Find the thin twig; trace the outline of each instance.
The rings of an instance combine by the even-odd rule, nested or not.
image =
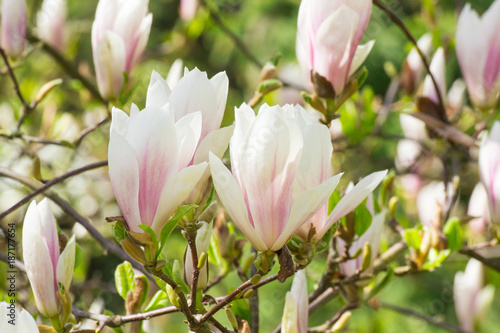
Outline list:
[[[55,203],[67,214],[71,216],[85,228],[103,247],[124,261],[129,261],[137,269],[147,276],[150,280],[154,282],[154,278],[149,273],[145,271],[144,267],[134,260],[118,246],[100,234],[98,230],[93,227],[91,223],[74,209],[64,200],[54,193],[49,190],[45,190],[44,194]],[[27,186],[33,190],[36,190],[44,186],[43,184],[31,179],[31,178],[18,174],[6,168],[0,168],[0,176],[13,179]]]
[[[191,283],[191,307],[190,305],[191,312],[196,313],[196,309],[198,286],[198,282],[200,271],[198,267],[198,257],[196,243],[196,237],[197,233],[195,228],[195,230],[187,233],[188,244],[192,261],[192,267],[193,269]],[[185,254],[189,256],[189,253]]]
[[[447,322],[436,319],[430,316],[419,313],[413,310],[390,304],[383,302],[379,302],[380,307],[394,311],[402,314],[411,316],[422,320],[431,324],[445,329],[453,332],[464,333],[472,333],[462,329],[458,326]]]
[[[109,165],[107,161],[101,161],[99,162],[93,163],[77,169],[71,171],[51,180],[41,187],[26,196],[21,200],[5,211],[0,214],[0,220],[26,203],[32,198],[41,193],[45,191],[56,184],[61,182],[71,177],[87,171]]]
[[[442,112],[443,119],[447,119],[445,105],[443,99],[442,92],[433,73],[431,72],[429,63],[426,58],[424,54],[418,45],[417,40],[413,36],[399,17],[394,13],[384,4],[379,0],[373,0],[373,4],[374,4],[387,14],[392,21],[400,28],[407,37],[413,44],[419,55],[433,83],[435,89],[437,93],[439,102]]]
[[[88,128],[87,128],[80,133],[78,137],[74,142],[73,145],[76,147],[78,147],[86,136],[94,131],[103,125],[111,120],[111,116],[109,115],[94,125]]]
[[[107,107],[108,101],[103,98],[94,84],[92,83],[85,77],[75,68],[71,62],[67,60],[64,56],[51,46],[46,43],[42,42],[39,38],[31,34],[28,38],[33,42],[41,43],[43,50],[53,58],[67,74],[81,82],[94,97]]]
[[[467,247],[465,247],[458,251],[460,253],[473,258],[481,262],[485,265],[499,272],[500,272],[500,263],[496,261],[482,256],[472,249]]]

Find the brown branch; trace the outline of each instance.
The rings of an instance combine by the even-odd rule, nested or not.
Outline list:
[[[431,324],[435,326],[443,328],[449,331],[461,333],[472,333],[462,329],[458,326],[441,320],[436,319],[430,316],[419,313],[410,309],[405,308],[395,305],[390,304],[383,302],[379,302],[380,307],[394,311],[404,315],[408,315],[422,320]]]
[[[64,200],[54,193],[49,190],[45,190],[43,194],[55,203],[67,214],[73,217],[78,222],[83,225],[88,232],[106,249],[122,260],[131,262],[132,266],[140,271],[147,276],[150,280],[154,282],[154,278],[149,273],[145,271],[144,267],[134,260],[127,254],[123,250],[123,249],[112,242],[99,233],[86,218],[83,217]],[[41,188],[43,184],[28,177],[16,173],[6,168],[0,168],[0,176],[10,178],[15,180],[34,190]]]
[[[481,262],[485,265],[499,272],[500,272],[500,262],[487,258],[484,257],[477,253],[474,249],[466,247],[464,247],[458,252],[460,253],[475,259]]]
[[[71,177],[87,171],[109,165],[107,161],[101,161],[99,162],[93,163],[69,172],[51,180],[44,185],[40,187],[26,196],[21,200],[5,211],[0,214],[0,220],[26,203],[32,198],[41,193],[45,191],[56,184],[61,182]]]
[[[430,69],[430,66],[424,54],[418,45],[417,40],[413,36],[405,25],[399,17],[394,13],[384,4],[379,0],[373,0],[373,4],[374,4],[387,14],[391,20],[400,28],[407,37],[413,44],[419,55],[432,81],[438,96],[439,104],[441,108],[443,119],[447,119],[445,105],[443,99],[442,92],[438,85],[437,81],[434,76]]]
[[[103,125],[111,120],[111,116],[109,115],[94,125],[88,128],[87,128],[80,133],[78,137],[74,142],[73,145],[76,147],[78,147],[86,136],[94,131]],[[109,109],[108,112],[109,114]]]

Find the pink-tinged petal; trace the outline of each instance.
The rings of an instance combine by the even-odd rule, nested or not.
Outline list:
[[[108,150],[109,172],[111,183],[117,202],[131,230],[135,232],[142,232],[138,225],[142,223],[139,210],[139,171],[137,159],[133,150],[129,143],[121,135],[114,135],[112,131]]]
[[[135,153],[126,157],[130,160],[132,156],[136,156],[139,174],[139,208],[142,224],[151,225],[155,216],[165,184],[175,172],[179,171],[177,157],[179,153],[179,145],[175,127],[173,123],[171,114],[165,110],[154,107],[149,107],[138,113],[130,122],[130,126],[126,138]]]
[[[127,67],[127,72],[130,72],[133,67],[138,63],[147,45],[149,37],[152,24],[152,20],[153,18],[151,12],[143,20],[138,32],[137,41],[133,55],[131,60]]]
[[[383,171],[375,172],[365,177],[350,191],[342,198],[332,211],[329,216],[323,233],[318,235],[318,237],[322,237],[327,230],[336,222],[341,218],[352,211],[367,198],[369,194],[375,190],[375,189],[382,181],[387,173],[387,169]]]
[[[160,74],[153,70],[147,92],[146,103],[146,107],[155,106],[160,108],[164,106],[168,103],[171,92],[169,86],[166,81]]]
[[[231,163],[231,170],[237,181],[240,186],[242,185],[240,178],[239,163],[239,158],[236,158],[237,152],[244,148],[245,142],[249,129],[255,120],[256,116],[254,110],[247,105],[248,104],[243,103],[239,108],[235,108],[235,115],[234,130],[233,135],[230,141]]]
[[[363,45],[358,46],[355,53],[350,67],[348,76],[352,75],[359,69],[366,59],[371,51],[375,43],[375,40],[372,40]]]
[[[46,317],[56,316],[59,312],[58,302],[56,298],[57,284],[55,280],[49,249],[40,235],[30,231],[25,232],[23,229],[23,257],[27,273],[33,292],[38,310]]]
[[[351,61],[350,55],[356,51],[351,49],[358,46],[353,43],[358,23],[360,18],[358,14],[347,6],[343,5],[334,13],[325,20],[319,29],[315,41],[316,45],[313,64],[314,70],[331,82],[336,94],[340,94],[343,90],[348,78]]]
[[[225,111],[228,93],[229,87],[229,80],[225,72],[220,72],[214,76],[209,80],[214,87],[217,95],[217,115],[212,118],[212,122],[210,127],[212,131],[216,129],[220,128],[221,124]]]
[[[448,108],[450,108],[456,112],[458,112],[463,106],[465,102],[465,99],[466,85],[464,81],[460,79],[456,79],[453,83],[448,92],[447,97],[448,102],[447,103]]]
[[[340,179],[343,174],[339,174],[332,177],[318,186],[299,194],[294,200],[288,223],[275,243],[272,249],[276,251],[280,249],[287,242],[289,237],[299,228],[310,220],[322,207],[328,200],[331,194],[335,189]],[[317,230],[317,233],[324,233],[327,231]]]
[[[218,157],[222,158],[228,147],[229,142],[233,134],[234,128],[234,124],[211,132],[201,141],[197,149],[193,162],[195,165],[203,161],[208,161],[209,156],[209,152],[211,152]]]
[[[431,226],[432,222],[435,218],[437,207],[439,205],[443,207],[446,199],[445,186],[443,182],[431,182],[422,188],[418,193],[416,202],[420,223],[425,226]]]
[[[294,277],[292,285],[291,292],[297,304],[297,323],[298,333],[307,333],[309,312],[309,307],[307,287],[307,280],[306,276],[305,269],[297,271]]]
[[[191,21],[196,15],[199,5],[198,0],[181,0],[180,3],[179,14],[181,18],[185,21]]]
[[[151,227],[158,236],[164,225],[176,210],[178,206],[182,204],[188,197],[191,192],[202,176],[208,165],[205,161],[197,165],[190,166],[181,170],[171,177],[164,186],[158,205],[158,209]]]
[[[50,208],[48,199],[46,198],[39,203],[37,207],[40,215],[40,220],[39,231],[41,236],[45,242],[49,250],[52,263],[52,267],[54,267],[54,274],[59,257],[59,242],[55,219]]]
[[[482,183],[478,183],[474,188],[470,198],[467,213],[469,216],[480,217],[485,217],[489,215],[488,202],[488,197],[485,188]]]
[[[62,283],[64,285],[66,292],[69,292],[70,287],[74,271],[75,265],[75,255],[76,247],[75,236],[73,235],[67,243],[65,248],[61,254],[57,263],[57,267],[56,272],[57,281]]]
[[[111,31],[106,32],[101,40],[95,48],[94,57],[94,61],[99,91],[104,98],[114,98],[118,96],[122,88],[124,78],[122,77],[125,70],[125,44],[122,38],[117,34]]]
[[[172,92],[170,100],[171,106],[174,112],[176,121],[186,115],[197,111],[201,111],[203,116],[203,122],[201,138],[202,139],[211,131],[215,128],[211,127],[212,118],[217,117],[218,109],[217,92],[212,84],[207,77],[206,73],[200,71],[196,68],[186,74],[178,83]]]
[[[484,14],[482,20],[482,30],[488,42],[488,48],[486,58],[486,62],[484,70],[484,86],[489,99],[494,99],[496,102],[500,88],[498,87],[500,75],[500,35],[498,32],[500,28],[499,18],[500,14],[500,1],[495,1]]]
[[[446,84],[445,59],[444,52],[441,46],[436,52],[431,63],[430,68],[431,72],[436,80],[439,90],[439,94],[436,90],[433,81],[429,75],[425,78],[423,89],[422,96],[428,98],[436,104],[439,104],[439,95],[440,94],[444,103],[446,104]]]
[[[26,4],[25,0],[2,0],[0,7],[1,24],[0,31],[0,46],[9,57],[16,58],[22,55],[25,47],[26,31]]]
[[[244,200],[241,189],[233,176],[218,157],[211,153],[209,154],[210,168],[214,184],[218,196],[222,204],[226,209],[233,221],[258,251],[265,251],[269,249],[250,223],[247,211],[247,207]]]
[[[114,24],[114,20],[108,19],[115,16],[118,9],[118,0],[100,0],[97,6],[95,18],[92,28],[92,44],[94,51],[97,46],[108,30],[112,30]]]
[[[273,107],[263,106],[255,120],[248,130],[247,139],[243,148],[238,151],[232,151],[232,161],[238,160],[240,184],[244,184],[243,190],[245,201],[250,212],[250,221],[267,246],[271,248],[286,226],[290,214],[293,184],[302,152],[303,142],[300,128],[295,121],[286,117],[279,106]]]
[[[455,38],[456,42],[456,50],[461,69],[466,82],[470,98],[476,105],[481,107],[488,103],[484,87],[483,80],[484,70],[486,66],[486,54],[489,42],[485,36],[486,32],[482,31],[482,23],[477,13],[471,9],[471,5],[467,3],[463,9],[458,20]]]
[[[489,201],[491,222],[498,223],[500,220],[500,122],[496,121],[493,126],[488,136],[482,144],[479,151],[479,169],[480,177],[488,195]]]
[[[66,0],[44,0],[40,9],[37,15],[37,27],[38,37],[59,51],[64,53],[67,10],[67,4]]]
[[[202,115],[200,111],[188,114],[176,122],[175,126],[175,130],[177,134],[178,150],[179,154],[178,159],[178,170],[179,170],[191,164],[199,142],[202,128]]]

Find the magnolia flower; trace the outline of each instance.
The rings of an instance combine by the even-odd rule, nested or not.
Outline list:
[[[428,139],[425,123],[422,121],[410,115],[402,113],[400,116],[400,122],[403,133],[406,139],[403,139],[398,142],[397,151],[395,162],[396,168],[399,170],[406,170],[412,167],[418,160],[422,152],[422,145],[418,142]]]
[[[188,114],[175,121],[174,114],[168,104],[163,108],[155,106],[149,106],[140,112],[137,106],[133,105],[129,116],[121,110],[113,107],[108,156],[110,177],[113,190],[119,206],[131,231],[136,232],[142,232],[138,225],[142,224],[150,226],[158,236],[164,225],[182,202],[187,198],[207,168],[207,162],[193,165],[193,159],[197,161],[196,150],[202,130],[202,115],[200,111]]]
[[[203,223],[200,229],[197,230],[196,241],[196,251],[199,259],[202,253],[208,253],[209,248],[211,239],[212,231],[212,223]],[[192,280],[193,268],[193,264],[190,245],[188,245],[185,255],[185,259],[184,272],[185,279],[189,286],[191,286]],[[208,262],[206,262],[204,267],[200,271],[197,288],[199,289],[203,289],[206,287],[208,280]]]
[[[307,280],[305,270],[299,270],[295,275],[292,285],[291,291],[287,292],[281,326],[281,331],[284,333],[307,333],[308,329],[308,322],[309,308],[307,288]]]
[[[443,208],[446,202],[446,198],[445,185],[443,182],[432,182],[422,187],[417,196],[416,202],[418,213],[420,219],[420,223],[425,226],[432,226],[436,219],[439,211],[437,206]],[[452,187],[450,183],[448,186],[448,196],[452,195]]]
[[[482,183],[477,183],[471,195],[469,202],[467,214],[476,218],[469,221],[469,226],[474,233],[480,234],[484,232],[487,228],[487,223],[490,219],[489,215],[488,196],[486,191]]]
[[[152,22],[152,14],[147,14],[148,8],[148,0],[100,0],[97,7],[95,19],[92,28],[92,42],[93,56],[99,90],[103,98],[112,98],[117,97],[122,87],[124,79],[124,72],[129,73],[137,63],[147,44]]]
[[[39,331],[37,324],[34,319],[31,315],[27,310],[23,309],[19,312],[14,304],[2,301],[0,304],[0,332],[18,333],[37,332]]]
[[[329,178],[309,190],[300,184],[309,177],[315,177],[319,175],[302,175],[303,170],[314,169],[317,164],[324,165],[331,155],[323,155],[330,143],[329,133],[327,128],[318,124],[301,129],[301,125],[306,126],[301,119],[305,112],[302,107],[287,105],[283,107],[263,105],[257,116],[249,105],[243,104],[240,108],[235,110],[235,128],[230,143],[232,174],[215,154],[210,154],[210,166],[215,187],[220,200],[235,223],[258,251],[276,251],[281,249],[296,230],[313,217],[325,203],[337,184],[341,175]],[[324,139],[309,138],[315,135]]]
[[[0,34],[0,47],[9,57],[16,58],[23,54],[25,45],[26,25],[26,4],[25,0],[2,0],[0,10],[1,21]]]
[[[66,294],[69,290],[74,270],[76,245],[74,236],[71,237],[62,253],[60,253],[58,234],[54,217],[50,209],[48,200],[44,199],[37,205],[35,201],[32,201],[25,216],[22,234],[23,256],[27,274],[34,294],[37,307],[41,314],[47,317],[52,317],[57,315],[61,312],[60,302],[56,294],[60,290],[59,283],[63,285]]]
[[[225,110],[229,84],[226,72],[220,72],[209,80],[206,73],[196,68],[191,71],[185,70],[184,76],[176,82],[172,92],[168,80],[174,81],[175,74],[169,75],[166,81],[157,72],[153,71],[147,94],[146,107],[153,106],[159,108],[169,108],[173,115],[175,122],[187,115],[197,112],[201,112],[202,123],[201,134],[196,143],[196,152],[192,159],[191,164],[197,164],[204,161],[208,163],[208,152],[210,151],[220,158],[227,149],[228,144],[233,132],[233,126],[220,128]],[[210,175],[208,168],[187,200],[187,203],[198,203],[204,191],[204,187]],[[170,68],[175,73],[178,69]]]
[[[336,222],[346,215],[351,212],[369,196],[384,178],[387,173],[387,169],[383,171],[375,172],[365,177],[355,186],[348,192],[344,196],[337,204],[328,216],[328,204],[325,204],[318,213],[296,232],[302,239],[306,240],[311,226],[315,226],[316,232],[313,237],[313,239],[321,239],[332,226]],[[304,174],[311,174],[314,170],[314,166],[310,166],[309,170],[304,170]],[[310,187],[314,186],[314,180],[310,179],[308,184]]]
[[[484,287],[484,268],[481,262],[471,258],[466,267],[465,272],[458,272],[455,276],[453,291],[455,303],[455,310],[461,326],[463,330],[470,332],[477,331],[480,323],[485,316],[492,302],[494,294],[494,287],[490,285]]]
[[[440,93],[443,103],[446,103],[445,95],[446,89],[446,76],[445,59],[444,52],[441,46],[436,52],[434,56],[430,65],[430,70],[436,80],[439,90],[439,94],[435,88],[434,83],[429,75],[426,76],[423,87],[422,96],[429,99],[435,104],[440,104],[439,95]]]
[[[496,120],[487,138],[483,142],[479,151],[479,171],[481,180],[487,192],[490,212],[491,222],[496,223],[500,223],[500,122]]]
[[[498,18],[500,15],[500,0],[496,0],[484,14],[481,19],[471,7],[470,4],[466,4],[460,15],[457,26],[456,33],[456,50],[461,69],[466,82],[470,98],[476,107],[488,109],[495,107],[500,93],[500,34],[498,34],[500,27],[500,22]]]
[[[186,21],[190,21],[195,17],[198,10],[199,5],[198,0],[181,0],[180,3],[179,13],[181,18]]]
[[[403,69],[402,71],[403,75],[402,79],[402,83],[406,90],[410,93],[414,92],[419,86],[421,81],[424,70],[424,65],[420,56],[416,48],[412,48],[405,61],[403,65]],[[429,56],[432,50],[432,36],[430,33],[426,33],[418,40],[417,44],[419,48],[426,57]]]
[[[38,35],[40,39],[49,44],[60,52],[64,50],[64,46],[65,42],[64,38],[64,34],[66,22],[67,10],[67,5],[66,0],[44,0],[41,8],[37,16],[37,25]]]
[[[310,74],[313,70],[331,83],[336,94],[341,94],[350,77],[363,63],[373,46],[373,41],[358,47],[368,23],[371,12],[372,0],[303,0],[300,5],[298,17],[298,28],[296,50],[298,60],[306,75],[306,78],[310,78]]]
[[[348,251],[350,256],[354,256],[358,251],[364,247],[366,243],[370,244],[371,256],[371,264],[377,256],[380,247],[380,243],[385,219],[385,210],[375,215],[373,204],[373,196],[369,196],[366,205],[372,216],[372,220],[369,228],[359,237],[352,242]],[[362,267],[363,255],[361,255],[356,258],[341,263],[341,267],[342,273],[346,276],[352,276]],[[337,240],[337,246],[339,254],[345,254],[346,242],[339,237]]]

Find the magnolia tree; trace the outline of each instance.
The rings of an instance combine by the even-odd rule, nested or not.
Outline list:
[[[496,246],[500,237],[500,127],[497,104],[500,93],[500,0],[476,9],[467,4],[451,8],[447,4],[369,0],[326,0],[278,1],[274,4],[181,0],[177,12],[171,3],[142,0],[104,0],[71,4],[63,0],[1,0],[0,190],[2,262],[0,325],[1,332],[279,332],[288,333],[353,331],[400,332],[403,324],[408,332],[434,332],[433,326],[456,332],[492,331],[500,322],[487,314],[494,298],[500,263]],[[404,12],[414,11],[424,18],[414,32]],[[429,281],[441,292],[408,294],[408,289],[422,290]],[[381,309],[403,314],[399,322]],[[401,54],[400,66],[390,53]],[[93,24],[86,15],[95,10]]]

